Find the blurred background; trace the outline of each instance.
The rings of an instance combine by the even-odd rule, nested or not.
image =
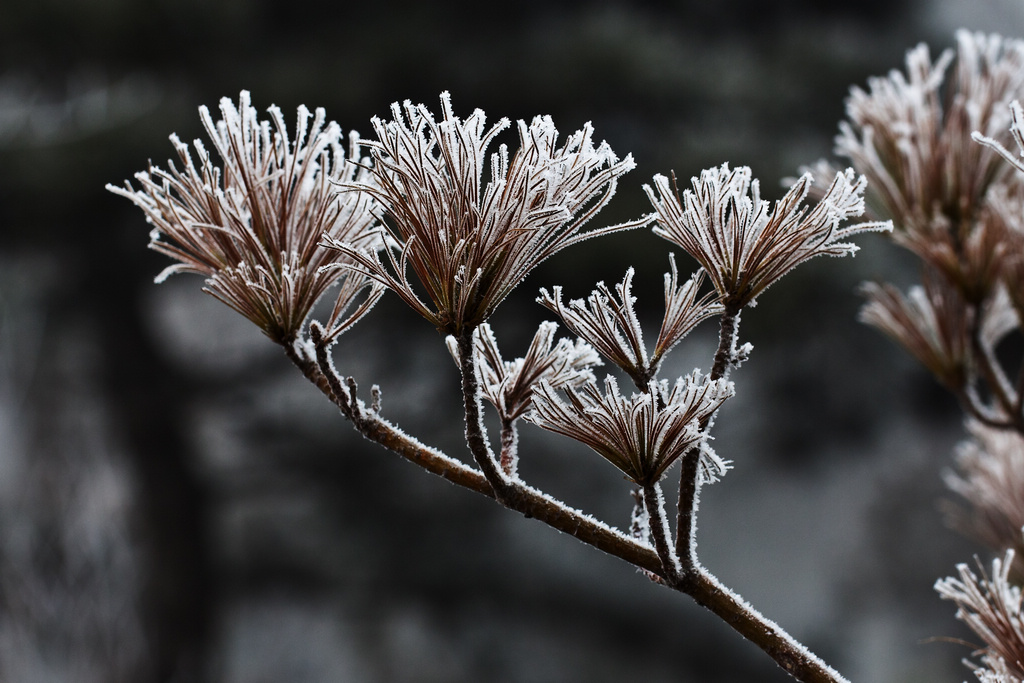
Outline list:
[[[422,472],[359,437],[256,328],[202,292],[200,279],[186,275],[153,285],[166,260],[146,249],[148,228],[139,210],[102,189],[172,155],[171,131],[188,141],[202,134],[196,108],[249,88],[257,107],[321,106],[344,128],[369,132],[369,119],[404,98],[435,107],[440,91],[450,89],[458,115],[482,107],[494,120],[548,113],[566,135],[589,120],[619,154],[633,153],[638,165],[598,220],[605,225],[649,212],[641,187],[654,174],[675,170],[682,180],[722,161],[751,166],[771,199],[799,166],[829,155],[848,87],[902,65],[905,49],[926,40],[936,52],[951,45],[956,27],[1024,35],[1024,7],[1012,0],[922,0],[530,1],[490,5],[464,1],[381,0],[375,3],[169,0],[5,0],[0,6],[0,681],[131,683],[687,681],[704,683],[789,680],[769,659],[687,598],[656,587],[623,563]],[[873,277],[905,284],[917,276],[914,262],[870,235],[857,259],[812,261],[771,289],[744,318],[741,338],[754,344],[753,358],[734,375],[738,393],[718,419],[715,446],[736,468],[701,501],[700,548],[705,566],[854,681],[964,681],[970,647],[934,638],[967,636],[930,586],[981,549],[943,527],[941,474],[961,433],[958,408],[924,372],[877,333],[858,325],[856,284]],[[339,369],[383,388],[385,414],[422,440],[463,456],[456,371],[435,331],[389,296],[337,345]],[[538,287],[561,283],[574,299],[637,266],[634,293],[654,335],[669,244],[645,232],[606,238],[557,255],[537,270],[492,321],[507,358],[521,354],[546,311],[532,302]],[[632,507],[627,483],[592,452],[526,426],[521,436],[523,476],[574,505],[624,528]],[[710,326],[694,333],[666,362],[668,377],[710,365],[715,333]]]

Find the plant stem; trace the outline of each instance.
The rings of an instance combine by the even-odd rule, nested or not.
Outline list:
[[[500,465],[502,470],[509,478],[514,479],[517,477],[517,472],[518,456],[517,452],[518,444],[518,434],[515,419],[502,418],[500,430],[501,440]]]
[[[981,311],[979,307],[975,306],[972,311],[970,337],[974,358],[988,387],[990,393],[999,407],[1006,415],[1009,421],[1020,431],[1024,431],[1024,418],[1021,414],[1020,407],[1020,398],[1009,381],[1002,366],[994,355],[991,348],[983,342],[982,335]]]
[[[701,450],[699,446],[687,452],[681,459],[679,494],[677,505],[676,544],[676,553],[682,563],[684,571],[697,564],[695,553],[696,547],[696,519],[700,490],[700,466]],[[720,320],[720,334],[710,378],[716,380],[726,377],[733,362],[739,323],[740,308],[727,307]],[[708,428],[711,416],[699,424],[702,431]]]
[[[777,625],[764,617],[738,596],[723,586],[709,572],[697,566],[693,571],[684,575],[678,589],[690,595],[695,601],[721,618],[742,636],[759,647],[767,654],[785,671],[802,683],[849,683],[846,679],[799,643]]]
[[[701,485],[700,448],[694,448],[683,456],[681,466],[677,522],[676,554],[681,565],[679,577],[672,587],[691,596],[696,602],[717,615],[745,638],[759,647],[791,675],[804,683],[841,683],[846,680],[776,625],[747,604],[737,595],[720,584],[716,578],[700,565],[696,553],[696,523]],[[727,307],[721,319],[719,341],[710,378],[716,380],[726,377],[734,362],[739,320],[739,309]],[[706,429],[712,418],[708,418],[699,428]]]
[[[455,484],[492,498],[496,498],[492,486],[483,473],[437,450],[421,444],[378,415],[366,413],[352,390],[339,395],[347,397],[338,399],[342,381],[331,366],[326,345],[313,333],[317,354],[317,364],[311,364],[293,352],[287,354],[311,381],[348,417],[345,406],[346,400],[351,400],[351,421],[360,434],[426,470]],[[515,488],[514,506],[505,505],[527,517],[534,518],[593,547],[655,574],[660,574],[661,562],[654,550],[647,545],[601,523],[581,511],[570,508],[540,491],[517,482]]]
[[[674,585],[678,581],[680,573],[679,563],[670,543],[670,533],[664,507],[664,499],[658,484],[647,484],[642,487],[642,495],[648,513],[650,533],[663,568],[661,574],[670,585]]]
[[[651,516],[651,528],[658,551],[519,481],[506,481],[500,472],[483,434],[475,370],[470,348],[462,345],[472,334],[460,336],[460,360],[464,370],[463,387],[467,405],[467,441],[473,439],[474,456],[479,464],[490,463],[491,477],[413,439],[372,411],[368,411],[357,398],[355,382],[349,379],[347,389],[330,362],[327,345],[317,329],[311,329],[317,357],[315,364],[286,346],[287,355],[321,391],[342,410],[362,435],[430,472],[458,485],[495,499],[504,506],[536,519],[585,543],[636,566],[669,587],[693,597],[695,601],[721,618],[736,631],[763,650],[786,671],[803,683],[848,683],[842,677],[797,642],[778,626],[761,615],[721,584],[697,563],[688,546],[680,569],[662,559],[672,553],[664,534],[667,526],[662,509],[659,520],[657,506],[661,499],[651,487],[645,487],[644,498]],[[683,478],[699,484],[699,451],[695,451],[684,458],[684,468],[692,461],[693,476]],[[730,351],[735,337],[736,322],[730,322],[729,347]],[[696,495],[689,498],[691,510],[696,511]],[[678,536],[692,538],[692,526],[685,526],[688,532]],[[661,542],[657,538],[656,527],[661,529]],[[504,493],[500,496],[495,491],[500,487]]]
[[[676,545],[676,554],[681,563],[683,573],[690,571],[697,565],[696,550],[696,517],[699,503],[700,475],[700,463],[701,453],[699,448],[693,448],[682,457],[681,462],[679,497],[677,504]]]
[[[505,477],[488,443],[483,422],[482,408],[473,342],[473,333],[476,328],[466,327],[457,337],[460,369],[462,376],[462,387],[465,412],[465,438],[470,451],[487,480],[491,484],[497,500],[508,507],[515,507],[509,503],[515,494],[515,489]]]
[[[740,308],[727,306],[720,320],[720,326],[719,345],[716,352],[710,377],[713,381],[726,376],[734,360],[735,345],[738,332]]]

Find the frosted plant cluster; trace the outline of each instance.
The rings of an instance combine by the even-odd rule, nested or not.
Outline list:
[[[349,185],[350,190],[373,197],[391,219],[383,223],[399,254],[388,251],[390,270],[377,255],[348,240],[330,235],[327,242],[366,267],[371,276],[389,288],[444,333],[456,334],[481,324],[538,263],[559,250],[595,236],[641,225],[641,221],[581,233],[582,226],[607,204],[615,192],[618,178],[636,166],[629,155],[620,161],[606,143],[595,145],[590,124],[560,142],[551,117],[538,116],[529,124],[518,121],[520,147],[511,155],[504,144],[491,154],[488,149],[495,136],[510,124],[506,118],[487,128],[483,111],[477,110],[463,121],[454,115],[448,92],[441,95],[442,118],[439,122],[426,107],[394,103],[391,121],[371,120],[378,139],[367,143],[373,162],[372,181]],[[406,266],[411,267],[430,302],[423,301],[407,277]]]
[[[618,468],[632,481],[641,485],[652,485],[660,481],[667,469],[687,452],[695,448],[704,437],[699,427],[734,393],[731,383],[721,380],[710,380],[697,370],[690,376],[682,377],[670,388],[667,381],[651,382],[646,392],[634,393],[629,399],[621,394],[614,376],[606,379],[604,392],[592,381],[578,390],[570,388],[566,391],[567,401],[563,402],[548,383],[538,385],[531,422],[584,443]]]
[[[1021,614],[1021,588],[1008,580],[1014,558],[1014,551],[1009,549],[1003,559],[993,559],[990,577],[979,565],[980,576],[975,574],[965,563],[957,566],[959,578],[949,577],[936,582],[935,588],[941,597],[957,604],[957,617],[966,623],[985,643],[980,666],[973,667],[980,680],[998,683],[1019,683],[1024,675],[1024,621]]]
[[[635,307],[636,300],[631,291],[634,270],[630,267],[621,283],[616,286],[614,295],[602,281],[585,301],[581,299],[571,300],[567,305],[562,303],[562,287],[555,285],[550,293],[543,287],[537,301],[557,314],[569,330],[590,342],[607,358],[624,371],[642,391],[647,391],[648,382],[657,374],[662,360],[666,354],[700,323],[723,312],[723,306],[709,293],[699,296],[704,274],[699,270],[681,287],[678,283],[678,273],[674,258],[670,258],[671,272],[665,274],[665,312],[654,352],[648,357]]]
[[[220,104],[221,119],[214,122],[207,107],[200,107],[200,116],[221,165],[198,139],[194,144],[198,167],[187,146],[175,135],[170,136],[183,169],[168,161],[168,170],[154,166],[135,175],[141,189],[107,186],[111,191],[126,197],[142,209],[153,228],[150,247],[178,261],[158,275],[158,282],[174,273],[191,272],[207,277],[207,290],[259,326],[275,342],[291,342],[298,335],[314,304],[334,285],[341,282],[328,325],[328,338],[335,338],[377,299],[384,290],[374,286],[358,314],[342,321],[343,313],[370,282],[322,244],[325,237],[348,240],[374,251],[381,243],[373,228],[377,224],[370,195],[338,194],[336,184],[368,179],[361,161],[358,135],[350,134],[347,151],[340,127],[334,122],[327,122],[323,108],[312,114],[304,107],[299,108],[294,140],[290,140],[282,112],[276,107],[269,108],[270,120],[260,120],[247,92],[242,92],[237,105],[225,97]]]
[[[528,414],[533,407],[534,389],[542,384],[556,389],[567,389],[595,381],[592,368],[603,363],[597,352],[581,338],[574,342],[566,338],[554,342],[558,324],[544,321],[539,327],[524,357],[504,362],[489,324],[483,322],[474,334],[474,350],[479,371],[482,395],[495,407],[501,423],[501,466],[506,475],[516,476],[518,442],[517,421]],[[450,336],[446,340],[450,351],[457,362],[461,361],[456,337]]]
[[[905,294],[890,284],[870,283],[863,288],[868,300],[861,312],[862,320],[880,329],[912,354],[958,399],[965,413],[968,438],[959,448],[956,472],[947,472],[946,483],[964,502],[947,505],[950,524],[1006,556],[993,562],[992,577],[975,575],[964,565],[958,567],[959,577],[940,580],[935,589],[958,605],[958,616],[984,641],[972,670],[985,683],[1020,681],[1024,673],[1021,645],[1020,560],[1024,506],[1019,469],[1024,450],[1024,369],[1020,355],[1009,350],[1022,330],[1021,228],[1024,169],[1018,154],[1005,148],[1014,142],[1022,150],[1020,98],[1024,98],[1024,42],[960,30],[955,50],[946,50],[934,62],[923,44],[907,53],[906,71],[871,80],[868,92],[855,87],[847,104],[848,121],[841,124],[836,151],[869,179],[868,200],[878,215],[892,219],[895,241],[921,259],[921,282]]]
[[[956,471],[946,471],[945,480],[949,488],[971,505],[948,505],[948,513],[951,524],[965,533],[981,540],[989,547],[1000,548],[1008,545],[1021,551],[1020,533],[1024,526],[1024,436],[1015,431],[990,427],[971,419],[966,425],[971,438],[960,445],[956,453]],[[1023,579],[1020,564],[1016,562],[1011,567],[1015,584]],[[1017,538],[1016,543],[1008,544],[1008,540]]]
[[[654,188],[644,186],[659,217],[655,233],[681,247],[697,260],[708,274],[724,306],[736,310],[754,302],[759,294],[797,265],[819,255],[843,256],[857,251],[856,244],[837,242],[863,231],[892,229],[887,221],[842,225],[848,219],[861,216],[865,209],[863,194],[866,186],[865,177],[857,177],[852,169],[837,174],[825,194],[812,209],[803,204],[814,181],[811,173],[804,174],[773,207],[760,197],[759,183],[746,166],[730,169],[728,163],[704,171],[680,197],[663,174],[654,177]]]
[[[493,144],[509,120],[488,125],[480,109],[460,119],[447,92],[441,94],[439,116],[424,104],[393,103],[390,121],[374,117],[369,140],[350,133],[346,151],[338,125],[300,107],[293,137],[277,107],[261,122],[248,94],[221,103],[221,121],[200,110],[214,153],[196,140],[193,151],[172,136],[182,169],[153,167],[135,176],[140,186],[111,187],[140,207],[153,227],[151,247],[178,261],[163,273],[196,272],[207,278],[207,290],[258,325],[362,435],[429,471],[633,564],[650,580],[690,596],[762,650],[797,680],[837,683],[846,679],[718,581],[697,559],[697,513],[701,488],[723,477],[730,465],[709,447],[719,409],[736,391],[729,377],[753,352],[740,338],[740,315],[782,277],[811,258],[855,254],[854,236],[886,231],[923,261],[922,282],[907,294],[884,282],[865,285],[862,318],[908,349],[963,404],[971,434],[948,481],[964,500],[953,521],[1000,551],[1021,546],[1024,504],[1016,481],[1024,446],[1024,372],[1000,346],[1020,331],[1024,313],[1024,162],[1005,145],[1024,146],[1024,43],[960,31],[956,47],[932,61],[924,45],[908,52],[906,68],[852,89],[835,148],[851,167],[816,162],[774,203],[766,201],[749,167],[724,164],[700,171],[681,192],[673,172],[644,185],[653,212],[618,225],[583,229],[612,198],[620,179],[635,166],[629,154],[620,159],[588,124],[562,139],[549,116],[516,122],[518,148]],[[354,380],[337,367],[331,350],[337,337],[365,315],[387,289],[445,335],[462,388],[467,457],[443,453],[420,442],[385,418],[378,386],[365,403]],[[673,254],[664,281],[664,313],[654,349],[648,349],[635,307],[632,267],[614,288],[600,282],[587,298],[565,300],[561,285],[541,289],[537,302],[556,314],[571,336],[558,338],[558,323],[543,322],[523,355],[506,361],[488,321],[496,309],[546,257],[589,238],[645,226],[696,260],[697,270],[681,279]],[[624,476],[623,502],[632,506],[631,528],[623,532],[528,484],[519,473],[519,420],[583,443]],[[982,682],[1022,680],[1021,602],[1012,550],[981,579],[964,567],[935,586],[986,643],[973,670]],[[718,321],[718,342],[703,367],[677,378],[662,377],[664,357],[709,319]],[[309,320],[315,305],[333,286],[335,303],[325,322]],[[496,411],[499,427],[497,452],[484,417],[485,401]],[[670,480],[679,488],[673,525],[662,489]],[[600,382],[593,368],[609,370]]]

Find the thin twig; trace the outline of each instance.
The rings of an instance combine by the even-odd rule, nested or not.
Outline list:
[[[298,352],[293,341],[281,343],[287,356],[302,372],[305,377],[315,385],[333,403],[343,410],[346,416],[352,419],[348,412],[348,403],[344,399],[344,392],[338,393],[339,387],[332,387],[327,374],[322,372],[315,361]],[[323,340],[321,327],[314,322],[310,327],[310,332],[318,352]]]
[[[481,470],[494,490],[497,500],[508,507],[515,507],[511,504],[511,498],[515,493],[514,488],[506,479],[489,445],[483,420],[480,389],[476,366],[476,356],[473,346],[473,333],[475,328],[467,327],[457,337],[465,414],[465,435],[469,449]]]
[[[735,361],[735,352],[739,321],[740,309],[727,305],[720,320],[720,335],[719,343],[715,356],[710,378],[714,380],[726,377],[731,366]]]
[[[664,500],[659,484],[643,485],[642,495],[648,514],[648,521],[650,533],[663,568],[662,574],[670,586],[678,582],[680,571],[679,563],[671,544],[671,536],[665,511]]]
[[[501,421],[500,434],[501,441],[500,464],[501,468],[505,475],[511,479],[515,479],[517,475],[518,453],[518,432],[515,419],[510,419],[502,417]]]
[[[699,448],[693,448],[682,457],[681,462],[679,497],[677,504],[676,554],[681,564],[681,572],[685,574],[692,571],[698,564],[696,556],[696,520],[699,502],[701,452]]]
[[[508,482],[502,479],[507,497],[499,502],[527,517],[532,517],[587,544],[633,564],[657,581],[692,597],[773,658],[785,670],[804,683],[846,683],[844,679],[799,644],[777,625],[766,619],[717,581],[694,561],[685,570],[669,576],[659,553],[646,544],[569,507],[538,490],[517,481]],[[327,345],[320,335],[313,333],[318,362],[314,363],[294,352],[287,354],[311,381],[339,407],[349,405],[352,422],[361,434],[432,473],[458,485],[496,499],[495,487],[483,473],[414,440],[375,413],[366,411],[357,397],[353,381],[346,388],[330,362]],[[469,406],[476,404],[477,411],[467,410],[469,425],[466,430],[476,439],[482,439],[478,401],[470,401]],[[471,370],[469,381],[464,381],[464,391],[473,389],[475,372]],[[690,455],[699,465],[699,452],[694,450]],[[472,358],[466,348],[461,358]],[[492,456],[490,462],[496,475],[497,468]]]
[[[1024,414],[1024,361],[1021,361],[1018,368],[1017,379],[1015,389],[1017,397],[1017,401],[1014,407],[1015,413]]]
[[[680,561],[684,572],[696,565],[695,547],[696,518],[700,489],[700,469],[701,449],[698,445],[686,453],[681,460],[679,494],[677,505],[676,544],[676,554]],[[735,363],[736,343],[738,332],[740,310],[734,307],[727,307],[720,320],[719,342],[710,376],[711,380],[721,379],[727,376],[731,366]],[[711,417],[699,424],[702,431],[708,428]]]
[[[990,407],[986,406],[972,385],[968,383],[958,391],[954,392],[966,412],[983,424],[998,429],[1007,429],[1015,426],[1015,421],[1010,417],[1001,419]]]

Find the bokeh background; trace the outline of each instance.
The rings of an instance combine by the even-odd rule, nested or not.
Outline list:
[[[258,107],[321,106],[345,128],[369,132],[369,119],[404,98],[434,106],[441,90],[451,90],[457,114],[481,107],[495,119],[550,114],[565,134],[589,120],[619,154],[633,153],[638,165],[599,220],[608,224],[648,212],[641,185],[673,169],[684,179],[722,161],[751,166],[772,199],[799,166],[829,155],[848,87],[902,65],[904,50],[921,41],[945,49],[957,27],[1024,35],[1024,7],[1012,0],[818,0],[429,2],[417,1],[4,0],[0,7],[0,681],[137,683],[685,681],[699,683],[789,680],[768,659],[686,598],[659,588],[622,563],[428,475],[361,439],[255,328],[202,292],[200,279],[181,275],[158,287],[151,280],[167,263],[145,248],[148,229],[136,208],[102,189],[171,156],[170,132],[189,140],[202,134],[196,108],[249,88]],[[917,277],[914,263],[871,235],[857,259],[811,262],[776,286],[744,317],[743,339],[754,344],[753,358],[735,374],[738,394],[718,419],[715,447],[736,469],[704,493],[700,530],[701,558],[718,576],[855,681],[961,681],[971,676],[959,662],[971,648],[934,638],[967,636],[930,585],[980,549],[942,526],[942,472],[961,433],[957,408],[927,375],[880,335],[856,323],[856,283],[871,277],[906,283]],[[436,332],[388,296],[337,347],[337,364],[365,385],[381,384],[386,414],[421,439],[461,455],[457,374]],[[630,264],[639,270],[634,288],[649,327],[657,325],[668,244],[644,232],[599,240],[553,257],[500,310],[493,323],[507,356],[519,354],[546,312],[532,301],[538,287],[561,283],[572,298],[586,295],[596,281],[617,282]],[[590,451],[526,427],[522,436],[523,472],[531,481],[614,524],[627,525],[632,504],[625,481]],[[715,330],[699,329],[667,362],[666,375],[710,365]]]

